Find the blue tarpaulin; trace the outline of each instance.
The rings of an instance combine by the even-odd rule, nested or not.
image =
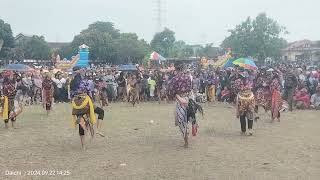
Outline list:
[[[118,68],[119,71],[136,71],[137,69],[138,68],[134,65],[120,65]]]
[[[35,70],[27,65],[23,64],[10,64],[6,66],[5,69],[5,70],[16,71],[24,72],[31,71]]]

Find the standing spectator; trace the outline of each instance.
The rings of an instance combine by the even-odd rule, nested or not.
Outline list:
[[[311,108],[313,109],[320,110],[320,87],[318,86],[316,90],[316,93],[311,96]]]
[[[124,76],[124,74],[125,73],[121,72],[119,77],[117,78],[118,88],[118,98],[123,100],[124,102],[126,95],[126,80]]]
[[[151,100],[154,100],[156,86],[156,82],[153,76],[148,80],[148,81],[150,96]]]
[[[55,100],[58,102],[62,102],[63,100],[63,88],[66,82],[65,78],[63,78],[59,72],[57,73],[55,78],[52,78],[52,79],[55,84]]]
[[[297,79],[293,73],[293,71],[292,67],[290,67],[287,74],[285,75],[284,90],[284,99],[288,102],[289,106],[289,111],[292,111],[293,109],[293,98],[294,92],[297,86],[298,81],[297,80]]]

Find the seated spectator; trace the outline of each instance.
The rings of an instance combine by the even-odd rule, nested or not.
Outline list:
[[[313,109],[320,110],[320,86],[318,86],[316,90],[316,93],[311,96],[311,106],[309,106]]]
[[[299,91],[297,91],[294,97],[295,104],[297,109],[308,109],[310,105],[310,97],[308,93],[307,89],[304,88]]]

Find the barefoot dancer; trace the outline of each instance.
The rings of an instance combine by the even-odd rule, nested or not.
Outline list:
[[[184,147],[188,147],[188,124],[187,109],[189,101],[188,94],[191,90],[191,81],[190,76],[186,75],[183,71],[183,66],[184,65],[180,64],[176,66],[177,74],[172,80],[170,83],[171,88],[173,93],[173,95],[175,95],[176,100],[176,104],[175,121],[177,126],[179,126],[181,132],[184,139]]]
[[[3,91],[3,98],[2,96],[3,102],[2,117],[5,123],[5,128],[7,129],[9,128],[8,124],[10,118],[12,125],[12,127],[15,128],[16,116],[18,116],[14,114],[18,114],[22,113],[18,111],[15,107],[14,99],[16,94],[16,83],[14,79],[14,74],[12,71],[8,71],[3,74],[4,78],[2,93]]]
[[[86,84],[82,79],[82,78],[79,72],[71,82],[70,89],[71,87],[72,95],[72,114],[73,118],[72,119],[74,127],[78,124],[79,126],[79,132],[81,144],[83,149],[85,149],[85,131],[90,130],[92,137],[93,135],[93,126],[96,122],[94,111],[94,107],[91,99],[89,95],[87,95],[87,89]]]
[[[49,73],[47,73],[44,75],[44,79],[42,83],[42,96],[43,106],[46,110],[47,111],[47,115],[49,115],[50,110],[51,111],[53,95],[54,89],[53,82],[49,76]]]

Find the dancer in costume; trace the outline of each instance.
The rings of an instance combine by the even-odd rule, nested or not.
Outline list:
[[[211,72],[207,80],[207,88],[208,100],[209,102],[213,102],[215,101],[216,91],[215,93],[216,85],[216,80],[215,76],[213,72]]]
[[[255,80],[254,86],[255,102],[255,112],[257,115],[259,106],[263,107],[265,111],[269,110],[271,105],[271,94],[269,84],[270,84],[265,69],[262,69]],[[255,120],[257,120],[259,119],[258,115],[256,118],[255,116]]]
[[[132,78],[128,78],[128,85],[129,91],[128,89],[129,99],[128,97],[129,102],[131,102],[134,107],[135,105],[135,104],[138,100],[138,91],[137,84],[138,82],[136,77],[134,74],[130,77]]]
[[[177,74],[173,78],[170,83],[170,88],[171,88],[176,100],[175,119],[175,125],[179,127],[182,134],[182,136],[184,140],[184,147],[188,147],[188,118],[187,109],[189,101],[188,93],[191,91],[191,86],[192,88],[190,76],[184,73],[183,70],[183,66],[184,65],[180,64],[176,66],[176,68]]]
[[[52,109],[53,96],[54,90],[54,83],[49,75],[49,73],[45,73],[47,74],[44,74],[44,78],[42,82],[42,98],[43,106],[46,110],[47,111],[47,115],[49,115],[49,114]]]
[[[280,122],[280,111],[282,108],[281,88],[279,77],[277,73],[276,72],[273,76],[272,81],[270,85],[270,90],[272,95],[271,106],[271,113],[272,123],[277,117],[278,122]]]
[[[13,128],[16,128],[16,118],[22,111],[22,105],[17,103],[19,102],[14,100],[16,95],[16,82],[14,78],[14,74],[12,71],[8,71],[3,74],[4,79],[3,84],[3,90],[2,88],[3,96],[1,97],[2,107],[2,117],[5,123],[5,128],[8,129],[9,127],[8,123],[10,119]]]
[[[82,80],[80,73],[78,73],[71,82],[72,100],[72,118],[73,126],[79,125],[79,132],[81,144],[82,148],[85,149],[85,133],[88,129],[91,133],[91,137],[92,136],[94,135],[93,126],[96,122],[96,119],[94,111],[94,107],[92,101],[90,97],[87,93],[88,93],[86,85],[86,82]]]
[[[96,83],[97,91],[98,98],[97,99],[100,105],[101,106],[103,107],[108,106],[108,102],[107,89],[107,85],[105,81],[104,82],[102,78],[99,78],[98,82]]]
[[[236,114],[237,118],[240,118],[241,129],[241,133],[243,136],[246,132],[246,123],[248,123],[248,127],[249,135],[252,135],[253,133],[252,129],[253,125],[254,113],[255,101],[253,92],[251,91],[252,85],[248,78],[248,73],[244,72],[239,74],[242,76],[240,88],[240,91],[237,96],[236,101],[236,106],[237,110]]]

